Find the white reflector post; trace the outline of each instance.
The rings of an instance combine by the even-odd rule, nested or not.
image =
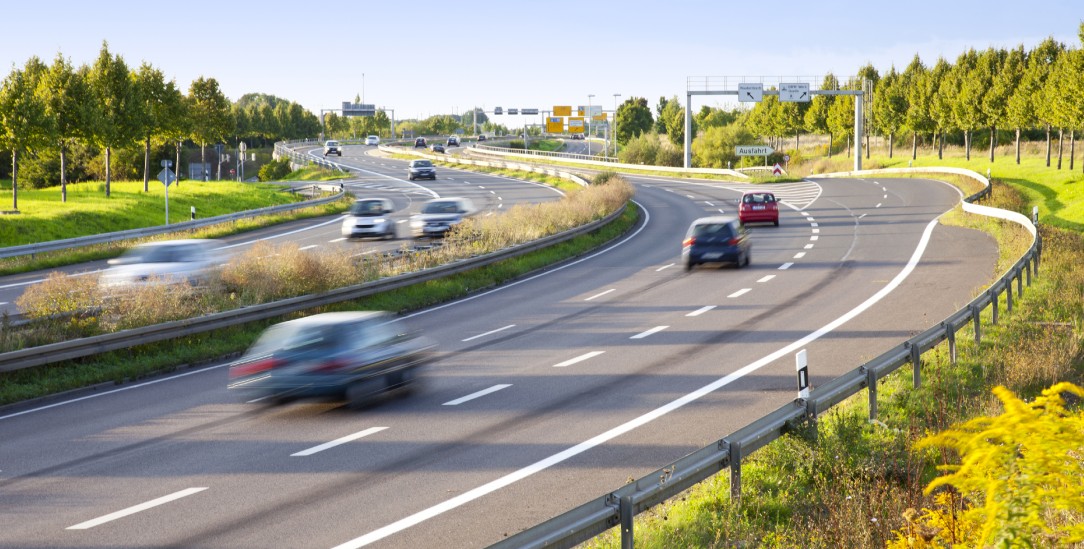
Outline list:
[[[807,361],[807,352],[804,348],[796,354],[796,363],[797,377],[799,392],[799,398],[804,399],[808,399],[809,395],[808,362]]]

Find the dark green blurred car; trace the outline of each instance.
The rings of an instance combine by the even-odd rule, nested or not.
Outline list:
[[[402,330],[389,312],[339,312],[320,314],[276,324],[267,329],[244,355],[230,366],[228,387],[250,399],[268,399],[275,404],[299,398],[326,397],[345,399],[351,407],[359,407],[381,392],[410,384],[416,380],[420,368],[431,360],[433,343],[415,333]]]

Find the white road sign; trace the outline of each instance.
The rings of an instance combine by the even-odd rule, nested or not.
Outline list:
[[[774,152],[773,148],[769,146],[736,146],[736,154],[739,156],[768,156]]]
[[[172,170],[167,167],[160,171],[157,178],[168,187],[172,182],[176,181],[176,175]]]
[[[779,88],[779,100],[782,102],[809,102],[811,99],[809,83],[780,83]]]
[[[738,83],[738,98],[740,102],[761,102],[763,95],[763,84],[759,83]]]

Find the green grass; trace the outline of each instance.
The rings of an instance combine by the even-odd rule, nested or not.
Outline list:
[[[284,317],[263,322],[217,330],[213,333],[159,343],[52,365],[0,374],[0,405],[8,404],[55,393],[108,382],[120,383],[234,356],[247,348],[267,325],[288,318]],[[552,264],[582,255],[626,233],[638,221],[639,209],[630,206],[617,220],[594,232],[545,249],[456,275],[383,293],[352,302],[290,316],[335,310],[387,310],[401,312],[411,311],[494,287]]]

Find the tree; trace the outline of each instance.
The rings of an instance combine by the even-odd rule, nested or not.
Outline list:
[[[61,196],[62,202],[66,202],[67,164],[67,154],[69,145],[74,139],[87,137],[87,111],[89,89],[85,77],[85,71],[77,72],[67,60],[59,52],[46,75],[43,90],[46,107],[46,116],[53,120],[51,139],[57,144],[60,160],[60,170]]]
[[[876,94],[877,100],[873,106],[873,119],[877,128],[888,141],[888,156],[892,159],[894,152],[894,137],[905,124],[907,109],[907,101],[905,84],[893,65],[890,69],[878,83]]]
[[[675,145],[681,145],[684,143],[685,127],[685,111],[676,95],[666,102],[659,116],[659,120],[656,124],[657,128],[660,122],[671,143]],[[692,131],[692,135],[696,135],[695,123]]]
[[[847,137],[847,155],[850,156],[850,136],[855,130],[855,120],[854,113],[856,96],[852,95],[836,96],[828,108],[827,123],[830,133]],[[841,89],[856,90],[861,89],[861,80],[851,80]]]
[[[904,116],[903,125],[912,132],[912,160],[917,159],[917,146],[918,134],[931,132],[934,126],[932,115],[932,98],[934,89],[930,85],[931,75],[917,54],[901,75],[901,85],[905,94],[906,110]]]
[[[972,142],[971,134],[974,129],[985,125],[986,117],[982,109],[983,99],[989,88],[991,76],[979,65],[979,54],[973,49],[969,49],[958,57],[951,79],[954,94],[951,99],[953,119],[956,125],[964,132],[965,158],[969,161]]]
[[[109,52],[107,43],[103,41],[99,56],[89,73],[88,82],[93,109],[90,118],[90,134],[95,142],[105,150],[105,196],[110,197],[111,171],[111,155],[114,148],[128,145],[136,139],[137,121],[142,115],[142,106],[138,100],[130,71],[127,65],[120,56],[114,56]]]
[[[1058,58],[1044,89],[1043,97],[1047,100],[1048,108],[1051,114],[1049,119],[1060,128],[1070,128],[1070,170],[1074,169],[1075,149],[1075,130],[1084,124],[1084,105],[1079,101],[1083,90],[1081,72],[1084,67],[1084,51],[1072,49],[1061,54]],[[1059,147],[1058,169],[1062,166],[1061,152]]]
[[[997,128],[1003,125],[1007,117],[1007,101],[1019,79],[1019,70],[1013,76],[1008,66],[1009,62],[1009,53],[1002,49],[997,50],[989,48],[980,56],[978,69],[984,82],[990,84],[980,105],[990,131],[990,138],[989,161],[993,163],[995,149],[997,142]]]
[[[859,82],[865,87],[867,82],[866,92],[876,90],[880,77],[878,72],[870,63],[859,69],[857,76]],[[863,107],[869,106],[870,108],[863,109],[864,124],[863,122],[864,136],[866,143],[866,158],[870,158],[870,144],[871,124],[868,122],[872,116],[872,106],[876,101],[876,97],[871,93],[867,93],[864,99],[868,102]]]
[[[173,81],[166,82],[162,72],[147,63],[143,63],[136,74],[135,83],[136,95],[141,103],[143,116],[138,120],[137,130],[144,143],[144,192],[148,191],[150,168],[150,152],[152,139],[157,138],[163,142],[177,132],[172,130],[182,116],[182,95]]]
[[[618,106],[617,117],[617,137],[619,144],[623,146],[630,142],[630,140],[650,131],[654,123],[646,98],[640,97],[631,97]]]
[[[1046,166],[1050,167],[1051,157],[1051,118],[1053,113],[1049,107],[1048,102],[1042,100],[1039,95],[1046,85],[1057,59],[1065,51],[1065,46],[1049,37],[1035,47],[1028,56],[1028,61],[1022,85],[1035,92],[1029,100],[1031,105],[1034,109],[1035,122],[1043,125],[1046,133]]]
[[[40,90],[48,68],[35,55],[27,61],[23,69],[14,69],[0,85],[0,145],[12,152],[12,165],[13,209],[18,209],[18,169],[19,153],[49,144],[53,121],[47,114],[47,104]]]
[[[224,140],[226,136],[232,133],[233,123],[229,101],[221,92],[217,81],[213,78],[205,78],[201,76],[191,83],[188,94],[188,110],[191,123],[190,130],[190,136],[194,142],[199,143],[201,148],[201,172],[206,165],[205,148],[208,143],[216,143]]]
[[[947,131],[955,128],[952,106],[956,93],[954,88],[956,80],[955,75],[957,68],[940,57],[930,73],[931,107],[931,118],[935,127],[938,143],[938,158],[942,160],[945,135]]]
[[[695,165],[699,167],[718,168],[728,168],[737,163],[742,159],[736,155],[736,147],[754,142],[755,138],[748,130],[736,124],[725,126],[715,126],[705,129],[692,144],[692,152]]]
[[[827,149],[827,154],[830,159],[832,154],[833,134],[828,122],[830,108],[837,96],[818,94],[813,96],[809,106],[803,118],[803,125],[806,131],[815,134],[826,134],[829,138],[829,143]],[[820,87],[821,90],[839,90],[839,80],[830,72],[824,78]]]

